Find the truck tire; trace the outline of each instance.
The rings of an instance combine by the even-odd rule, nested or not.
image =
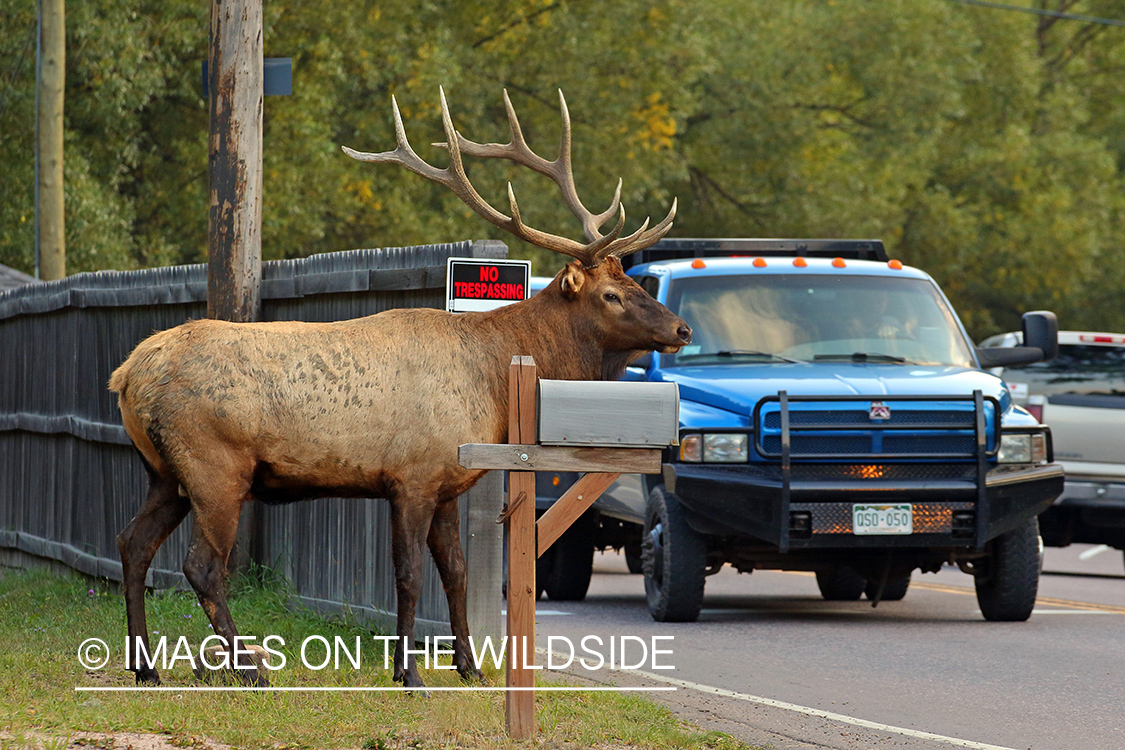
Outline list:
[[[641,574],[643,571],[643,563],[641,553],[641,544],[638,542],[625,545],[623,549],[627,568],[630,574]]]
[[[900,601],[905,597],[911,581],[911,575],[907,574],[906,576],[893,579],[888,579],[884,587],[880,601]],[[878,587],[879,580],[867,581],[865,588],[865,594],[868,600],[874,600]]]
[[[702,605],[705,581],[707,551],[705,538],[688,525],[678,498],[659,486],[652,490],[648,499],[642,547],[643,572],[647,603],[652,617],[659,622],[693,622],[698,618]]]
[[[816,581],[824,599],[830,601],[856,601],[864,594],[866,580],[848,566],[836,566],[816,571]]]
[[[539,560],[545,564],[537,569],[537,585],[552,601],[583,601],[586,595],[591,581],[594,551],[593,540],[593,526],[583,516],[564,532]]]
[[[989,621],[1025,621],[1030,617],[1036,600],[1040,566],[1040,549],[1038,519],[1033,517],[1020,526],[999,536],[989,544],[989,557],[975,581],[976,595],[984,618]]]

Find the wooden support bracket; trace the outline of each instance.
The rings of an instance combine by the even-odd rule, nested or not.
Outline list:
[[[602,493],[620,477],[620,473],[588,473],[583,476],[539,518],[536,525],[538,537],[537,553],[541,557],[550,547],[590,506]]]

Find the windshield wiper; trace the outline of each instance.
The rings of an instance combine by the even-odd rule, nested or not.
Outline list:
[[[879,353],[855,352],[850,354],[822,354],[814,355],[814,360],[834,360],[860,362],[872,361],[905,364],[909,361],[902,357]]]
[[[802,360],[794,359],[775,354],[753,350],[720,350],[715,352],[699,353],[684,355],[677,357],[682,360],[703,357],[716,357],[729,358],[745,356],[761,357],[767,359],[792,363],[803,363]]]

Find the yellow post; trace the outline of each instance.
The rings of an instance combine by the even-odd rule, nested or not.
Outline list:
[[[64,129],[63,125],[65,78],[65,0],[43,0],[41,14],[42,51],[39,74],[38,149],[38,178],[39,208],[37,220],[39,245],[38,252],[40,278],[49,281],[66,277],[64,190]]]

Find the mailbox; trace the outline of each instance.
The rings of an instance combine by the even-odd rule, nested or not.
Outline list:
[[[537,398],[538,443],[549,446],[607,447],[639,447],[650,448],[678,445],[678,386],[674,383],[580,381],[539,379]]]

